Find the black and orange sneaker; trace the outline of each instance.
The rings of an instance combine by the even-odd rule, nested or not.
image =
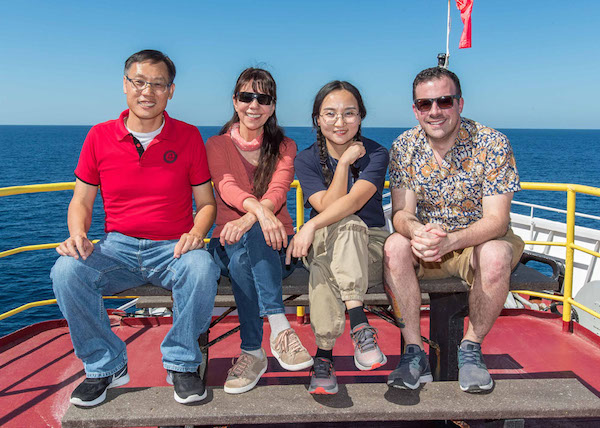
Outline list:
[[[333,362],[329,359],[321,357],[316,357],[314,360],[314,364],[310,372],[312,372],[308,391],[312,394],[321,394],[330,395],[338,393],[338,387],[337,380],[333,366]]]

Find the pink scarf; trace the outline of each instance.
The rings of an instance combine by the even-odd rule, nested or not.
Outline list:
[[[249,142],[244,139],[239,132],[240,126],[239,122],[232,125],[229,131],[232,140],[238,149],[242,151],[253,151],[259,149],[261,146],[263,138],[263,133],[256,138]]]

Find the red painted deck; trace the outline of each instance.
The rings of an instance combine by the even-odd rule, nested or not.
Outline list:
[[[9,427],[60,426],[60,421],[68,407],[70,393],[81,380],[84,374],[81,362],[74,355],[67,329],[62,322],[48,322],[35,325],[0,339],[0,426]],[[574,334],[562,333],[562,319],[550,314],[521,310],[505,310],[484,343],[483,348],[486,362],[494,378],[577,378],[600,398],[600,338],[577,328]],[[167,386],[162,366],[159,345],[170,326],[170,319],[160,318],[136,326],[118,325],[119,318],[115,317],[115,331],[128,345],[129,370],[131,381],[127,387]],[[353,349],[349,336],[346,332],[333,349],[339,383],[370,382],[384,382],[399,360],[399,329],[377,318],[372,318],[372,324],[378,328],[381,348],[388,357],[388,363],[384,367],[372,372],[361,372],[354,367],[352,355]],[[207,384],[214,387],[222,387],[233,357],[239,353],[239,334],[234,334],[211,347]],[[259,387],[272,384],[307,383],[309,370],[287,373],[271,356],[268,370],[259,383]],[[314,337],[309,325],[298,325],[292,320],[293,326],[310,352],[315,352]],[[211,340],[236,325],[236,317],[230,317],[211,330]],[[263,345],[270,356],[268,343],[269,327],[265,322],[265,339]],[[429,330],[426,316],[422,320],[423,332]]]

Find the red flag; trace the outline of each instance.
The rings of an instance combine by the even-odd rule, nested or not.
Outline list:
[[[461,13],[461,19],[464,25],[463,32],[459,44],[459,48],[471,48],[471,15],[473,4],[473,0],[456,0],[457,7]]]

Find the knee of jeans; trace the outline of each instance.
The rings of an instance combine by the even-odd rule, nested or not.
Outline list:
[[[242,247],[242,248],[238,249],[234,254],[230,256],[230,260],[229,262],[228,269],[231,275],[235,275],[235,272],[246,271],[251,269],[250,261],[246,249]]]
[[[73,278],[77,275],[77,271],[83,266],[80,261],[68,256],[61,256],[56,261],[50,272],[50,277],[52,280],[54,290],[56,294],[64,289],[72,289]]]
[[[198,279],[205,279],[215,281],[220,277],[220,270],[210,253],[205,250],[194,250],[182,255],[179,261],[179,266],[177,266],[177,270],[183,274],[200,277]]]
[[[258,239],[262,239],[264,242],[264,235],[261,227],[259,221],[255,222],[253,226],[244,234],[243,239],[248,240],[252,242],[257,240]]]

